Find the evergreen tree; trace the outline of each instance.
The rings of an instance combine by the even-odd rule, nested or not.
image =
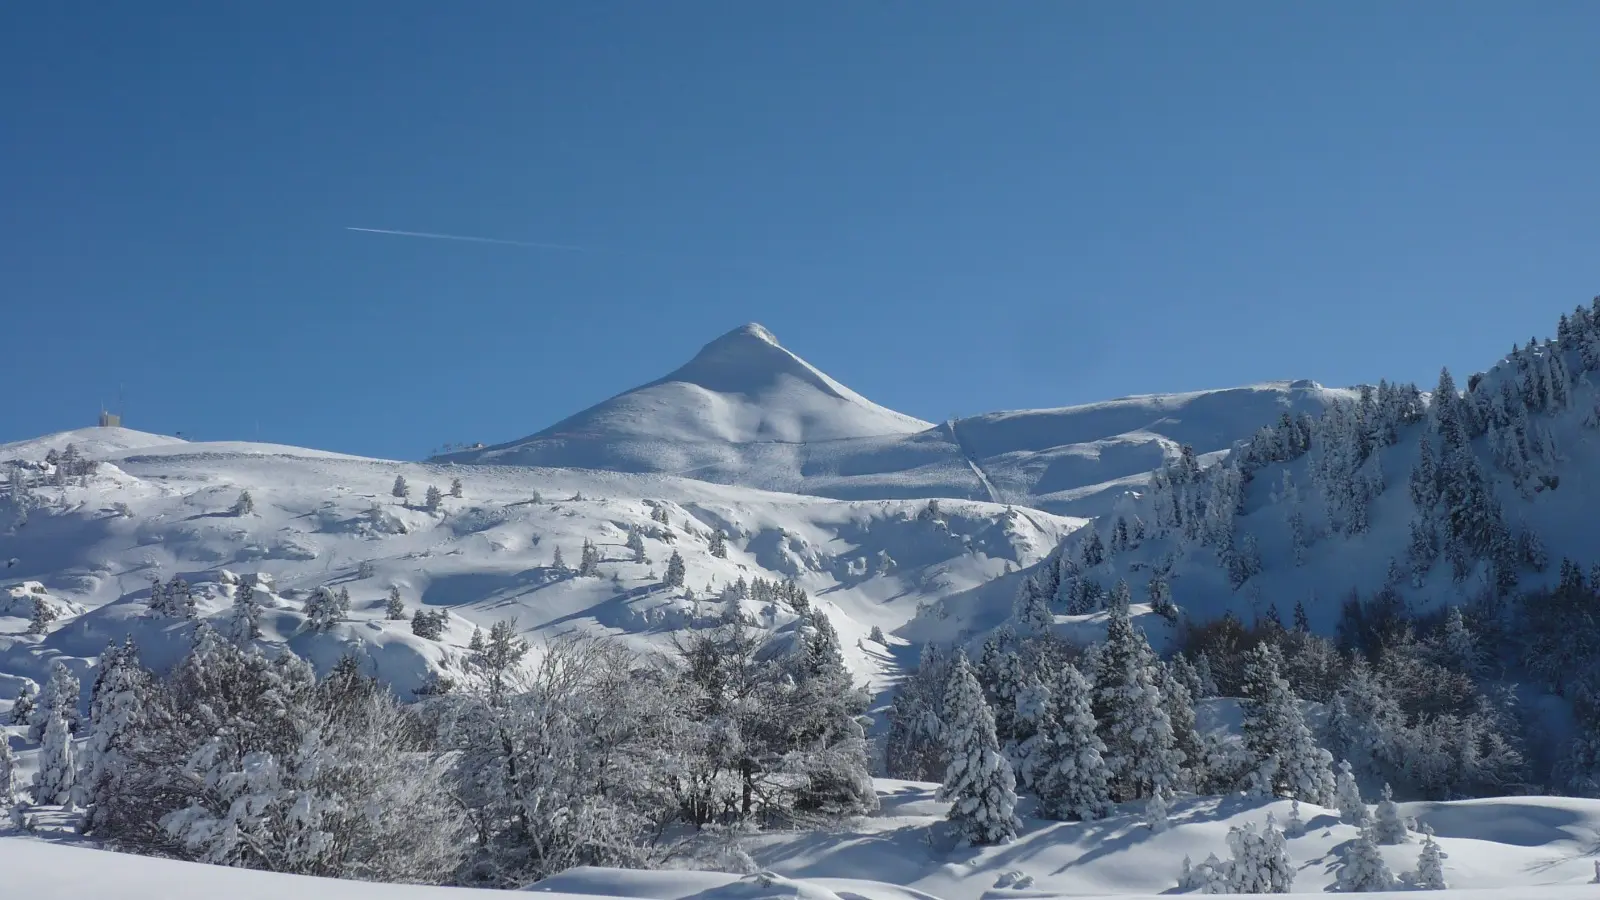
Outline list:
[[[1207,753],[1198,730],[1193,695],[1185,681],[1179,675],[1174,665],[1157,660],[1155,664],[1156,686],[1161,696],[1162,706],[1170,722],[1176,748],[1183,756],[1183,762],[1181,786],[1196,789],[1207,781]]]
[[[28,634],[42,636],[48,632],[49,624],[57,618],[56,612],[44,598],[35,596],[33,600],[29,626],[27,630]]]
[[[1220,693],[1215,680],[1209,655],[1202,650],[1197,656],[1194,664],[1198,688],[1194,693],[1194,699],[1208,699],[1217,697]]]
[[[554,551],[552,562],[552,568],[559,573],[566,574],[568,570],[564,560],[561,549],[558,545]]]
[[[1253,761],[1247,780],[1251,790],[1262,796],[1285,796],[1325,806],[1332,804],[1336,793],[1331,754],[1317,745],[1288,682],[1281,677],[1281,658],[1276,646],[1263,642],[1247,655],[1243,730],[1245,746]]]
[[[45,731],[51,718],[59,717],[66,723],[69,734],[78,731],[80,723],[79,705],[81,698],[81,683],[64,662],[58,659],[52,665],[51,674],[42,691],[37,705],[31,712],[29,722],[29,740],[37,742],[44,739]]]
[[[675,549],[668,560],[664,582],[667,587],[682,587],[686,580],[686,565],[680,554]]]
[[[1345,892],[1377,892],[1393,890],[1396,885],[1395,877],[1380,854],[1370,828],[1363,828],[1358,836],[1347,844],[1343,864],[1337,875],[1337,887]]]
[[[664,527],[670,527],[670,522],[665,505],[657,504],[652,506],[651,519]]]
[[[727,537],[724,531],[718,529],[713,534],[710,540],[709,547],[709,552],[713,557],[725,559],[728,553],[727,544]]]
[[[409,485],[403,475],[397,475],[391,491],[392,496],[399,499],[403,502],[407,500],[409,496]]]
[[[938,798],[953,802],[947,817],[966,844],[977,845],[1007,843],[1016,836],[1020,823],[1014,813],[1016,802],[1014,775],[1009,764],[1000,752],[992,716],[980,686],[963,654],[957,653],[944,699],[944,746],[950,762]]]
[[[1311,630],[1307,613],[1303,601],[1297,601],[1295,606],[1293,622],[1295,631],[1304,634],[1310,633]]]
[[[428,512],[433,513],[438,511],[442,504],[443,494],[436,485],[429,485],[425,493],[424,507]]]
[[[600,577],[599,569],[600,555],[597,547],[590,539],[585,538],[582,545],[578,573],[579,577]]]
[[[1227,839],[1233,856],[1226,865],[1228,892],[1241,894],[1288,893],[1295,878],[1296,871],[1288,854],[1283,832],[1276,828],[1271,815],[1259,832],[1252,822],[1231,828]]]
[[[239,495],[233,507],[233,513],[237,518],[254,514],[255,510],[254,502],[252,497],[248,490],[243,490]]]
[[[1300,810],[1300,803],[1299,799],[1292,799],[1290,815],[1285,824],[1285,836],[1291,838],[1296,838],[1304,835],[1304,822]]]
[[[646,562],[645,549],[641,533],[635,528],[630,528],[625,547],[632,552],[632,561],[637,564]]]
[[[1049,601],[1031,576],[1022,579],[1014,605],[1013,612],[1019,631],[1025,635],[1035,636],[1049,634],[1054,627],[1055,617],[1049,606]]]
[[[429,611],[418,609],[412,614],[412,633],[416,636],[431,640],[440,640],[443,635],[446,620],[442,611],[437,615]]]
[[[1338,766],[1338,772],[1336,777],[1335,804],[1340,811],[1340,817],[1342,822],[1364,828],[1369,822],[1370,818],[1369,810],[1360,794],[1359,787],[1353,773],[1351,765],[1347,760],[1341,760]]]
[[[385,613],[387,619],[393,621],[401,621],[407,618],[404,603],[398,586],[391,586],[386,600]]]
[[[1448,857],[1433,839],[1432,832],[1425,830],[1423,846],[1419,855],[1417,872],[1409,879],[1415,888],[1422,890],[1443,890],[1449,888],[1444,878],[1442,860]]]
[[[1119,802],[1147,798],[1156,787],[1171,789],[1178,783],[1183,757],[1177,746],[1171,723],[1158,688],[1155,657],[1142,632],[1133,626],[1125,609],[1113,604],[1107,625],[1107,637],[1100,655],[1093,700],[1094,716],[1107,751],[1105,759],[1112,774],[1112,797]]]
[[[31,682],[24,681],[15,700],[11,709],[11,725],[24,725],[30,723],[37,707],[34,688]]]
[[[98,681],[91,706],[89,736],[83,749],[78,803],[87,808],[84,831],[92,835],[108,824],[107,818],[117,799],[128,791],[127,782],[140,729],[144,726],[146,700],[149,688],[149,677],[139,664],[136,649],[129,638],[121,649],[111,647],[101,658],[102,676]]]
[[[1406,824],[1400,815],[1389,785],[1385,784],[1382,791],[1380,802],[1376,805],[1374,819],[1371,828],[1373,838],[1378,844],[1393,845],[1409,842],[1409,831]]]
[[[259,625],[260,605],[256,602],[253,582],[243,579],[235,588],[234,598],[225,628],[225,634],[229,640],[241,645],[261,637]]]
[[[450,496],[454,498],[459,499],[463,497],[463,486],[461,478],[457,477],[452,479],[449,491]]]
[[[484,649],[484,638],[480,628],[475,626],[473,633],[469,641],[468,649],[475,654],[481,654]]]
[[[8,810],[17,803],[17,792],[20,786],[16,766],[16,761],[10,747],[8,736],[0,732],[0,806]]]
[[[326,586],[319,586],[306,600],[304,610],[308,627],[315,631],[327,631],[336,624],[347,619],[350,606],[350,598],[347,590],[342,588],[337,592]]]
[[[1033,789],[1035,775],[1042,760],[1044,745],[1053,738],[1044,732],[1048,719],[1051,691],[1037,676],[1030,674],[1016,696],[1013,717],[1013,736],[1004,746],[1005,755],[1011,760],[1018,785],[1023,789]]]
[[[1170,824],[1168,816],[1168,807],[1161,788],[1157,788],[1146,802],[1143,812],[1144,824],[1154,833],[1160,833],[1166,831]]]
[[[38,759],[39,768],[35,774],[33,795],[35,803],[41,805],[60,804],[68,807],[72,804],[77,775],[74,749],[67,720],[60,709],[49,711],[45,719],[41,746]]]

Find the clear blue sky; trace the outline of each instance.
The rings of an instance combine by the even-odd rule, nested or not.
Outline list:
[[[8,352],[0,441],[83,425],[124,385],[129,426],[211,439],[254,438],[381,456],[418,457],[443,441],[510,440],[675,367],[717,334],[756,319],[807,359],[878,402],[926,418],[1293,377],[1343,384],[1383,377],[1431,382],[1442,363],[1467,374],[1600,291],[1600,5],[1592,2],[962,2],[320,2],[152,3],[9,3],[0,12],[0,318]],[[345,231],[348,225],[581,245],[585,252],[416,239]]]

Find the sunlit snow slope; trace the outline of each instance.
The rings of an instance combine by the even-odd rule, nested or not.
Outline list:
[[[1097,515],[1186,442],[1202,454],[1225,450],[1283,413],[1316,412],[1345,391],[1325,389],[1312,382],[1275,382],[1233,389],[1132,397],[1073,407],[993,413],[932,425],[875,405],[785,349],[767,329],[751,323],[716,339],[682,368],[657,381],[619,395],[529,437],[484,449],[447,455],[440,460],[505,465],[589,468],[625,472],[671,474],[713,482],[844,499],[962,498],[1024,504],[1070,515]]]
[[[796,580],[840,630],[849,661],[863,678],[879,682],[896,665],[891,647],[865,640],[873,625],[892,635],[925,605],[954,592],[993,591],[997,604],[1008,605],[1016,571],[1038,562],[1079,520],[977,502],[947,501],[936,519],[917,501],[850,502],[778,494],[664,476],[514,467],[441,466],[380,461],[276,445],[179,442],[122,430],[88,429],[0,447],[0,464],[16,457],[40,463],[48,450],[72,443],[102,463],[87,480],[32,489],[41,507],[21,515],[10,498],[0,499],[0,560],[6,561],[0,595],[0,674],[0,700],[14,696],[22,675],[38,681],[58,655],[86,664],[110,640],[132,632],[152,665],[173,658],[187,647],[191,624],[147,616],[151,577],[181,577],[194,586],[202,615],[221,620],[233,600],[229,574],[261,573],[270,579],[262,625],[267,641],[283,641],[324,668],[353,650],[403,692],[421,685],[433,670],[458,658],[474,627],[509,618],[535,640],[574,629],[625,635],[640,643],[662,643],[672,630],[719,615],[718,591],[738,579]],[[325,633],[308,631],[302,611],[306,593],[324,585],[351,592],[353,619]],[[408,607],[449,611],[451,624],[442,643],[412,636],[409,622],[385,620],[383,605],[391,586],[399,589]],[[577,577],[552,565],[557,551],[576,569],[585,539],[600,548],[600,577]],[[45,637],[24,634],[37,590],[62,614]],[[667,559],[676,549],[687,562],[687,591],[662,585]],[[792,624],[790,612],[751,607],[750,614],[777,632]],[[463,497],[445,496],[436,512],[423,507],[430,484],[448,493],[453,478],[463,481]],[[648,561],[636,562],[625,544],[630,527],[642,530]],[[709,539],[719,529],[727,534],[727,558],[712,556]],[[246,489],[254,499],[254,513],[235,516],[232,506]],[[404,502],[390,493],[398,474],[409,480],[411,495]],[[659,507],[670,522],[664,530],[651,517]]]

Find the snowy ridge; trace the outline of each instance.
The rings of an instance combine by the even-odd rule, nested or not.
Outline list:
[[[83,613],[62,616],[44,637],[27,636],[27,611],[0,617],[0,672],[42,680],[49,660],[65,656],[86,667],[111,638],[133,633],[153,665],[168,664],[187,647],[189,626],[146,614],[152,576],[189,582],[202,617],[225,617],[235,589],[220,573],[259,574],[271,579],[262,624],[265,641],[285,643],[323,668],[355,649],[401,692],[413,690],[460,655],[474,628],[509,618],[535,639],[575,629],[622,634],[642,643],[661,642],[675,629],[717,612],[716,592],[739,579],[792,580],[816,597],[845,638],[847,658],[862,678],[881,683],[896,668],[887,648],[857,646],[875,625],[891,635],[937,597],[976,588],[1039,559],[1081,521],[975,502],[946,502],[939,523],[921,517],[925,504],[911,501],[841,502],[658,476],[550,469],[403,464],[269,444],[127,441],[105,446],[93,474],[53,487],[42,472],[23,526],[0,538],[0,557],[13,561],[3,585],[40,581],[51,604]],[[323,633],[309,629],[302,609],[308,594],[323,585],[349,590],[354,605],[349,621]],[[389,590],[398,587],[408,608],[447,611],[449,624],[441,642],[415,637],[408,622],[384,621],[384,602]],[[557,549],[574,568],[586,539],[600,547],[601,577],[577,578],[552,566]],[[661,584],[665,563],[676,550],[687,562],[687,585],[699,599]],[[5,449],[30,458],[42,447],[76,443],[82,431]],[[463,481],[463,498],[442,496],[437,511],[424,508],[429,485],[446,492],[456,477]],[[636,562],[625,545],[630,530],[642,531],[648,562]],[[11,528],[21,513],[8,496],[0,497],[0,528]],[[727,558],[712,556],[711,538],[720,529],[727,537]],[[236,516],[232,507],[246,490],[253,500],[253,512]],[[391,495],[397,475],[412,485],[407,501]],[[0,699],[14,696],[20,681],[0,679]],[[663,530],[652,518],[658,507],[672,524]]]
[[[441,462],[581,468],[676,475],[707,481],[842,499],[962,498],[1025,504],[1067,515],[1099,515],[1121,492],[1136,486],[1186,442],[1202,453],[1224,451],[1282,412],[1318,412],[1334,399],[1354,395],[1306,381],[1278,382],[1221,390],[1130,397],[1073,407],[992,413],[934,425],[876,406],[784,348],[767,329],[752,323],[713,341],[686,365],[657,381],[619,395],[529,437],[483,449],[444,455]]]

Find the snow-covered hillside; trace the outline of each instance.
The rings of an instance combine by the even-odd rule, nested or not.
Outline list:
[[[1178,605],[1196,619],[1210,619],[1230,611],[1248,622],[1274,606],[1284,618],[1302,603],[1315,631],[1330,632],[1347,598],[1392,590],[1413,611],[1424,612],[1556,584],[1564,557],[1587,573],[1600,556],[1587,524],[1600,496],[1600,327],[1589,310],[1580,308],[1580,317],[1562,317],[1560,340],[1528,344],[1471,379],[1462,393],[1447,372],[1437,389],[1425,394],[1410,386],[1380,386],[1334,404],[1325,415],[1266,422],[1246,445],[1206,468],[1202,459],[1180,458],[1161,468],[1151,486],[1126,497],[1091,530],[1075,534],[1038,575],[1065,612],[1075,586],[1086,581],[1108,589],[1121,578],[1143,599],[1151,581],[1166,581]]]
[[[880,814],[830,831],[761,835],[745,846],[760,875],[687,869],[656,871],[577,868],[538,883],[529,891],[558,900],[689,900],[1031,900],[1048,897],[1150,898],[1174,892],[1184,858],[1226,857],[1229,827],[1290,817],[1287,801],[1199,798],[1175,804],[1168,830],[1153,834],[1131,810],[1088,824],[1030,820],[1016,843],[969,850],[948,846],[943,815],[946,805],[933,798],[936,785],[879,780]],[[1427,894],[1442,900],[1562,900],[1593,896],[1593,836],[1600,828],[1600,803],[1550,797],[1403,805],[1401,812],[1432,828],[1445,855],[1444,876],[1451,889]],[[72,836],[54,831],[46,814],[36,835],[0,834],[0,865],[8,895],[38,900],[73,900],[102,896],[144,900],[198,900],[224,896],[249,900],[294,896],[310,900],[452,900],[485,894],[464,889],[363,883],[277,874],[126,855],[71,846]],[[1296,872],[1292,893],[1321,893],[1330,890],[1356,828],[1339,822],[1338,812],[1302,804],[1303,833],[1286,841]],[[1415,870],[1419,843],[1381,847],[1381,856],[1396,874]]]
[[[152,579],[187,581],[202,617],[225,617],[240,576],[258,576],[265,640],[283,641],[324,668],[352,649],[364,654],[402,692],[421,686],[432,670],[457,658],[476,627],[511,618],[530,637],[581,629],[659,642],[674,629],[720,614],[719,592],[739,580],[796,581],[835,622],[857,674],[876,682],[895,665],[887,647],[864,640],[875,626],[892,635],[927,602],[994,583],[997,594],[1010,592],[1005,573],[1037,563],[1079,520],[985,503],[949,501],[931,518],[924,503],[907,501],[848,502],[791,496],[663,476],[526,468],[403,464],[273,445],[180,442],[122,429],[89,429],[0,448],[0,464],[31,462],[28,509],[7,494],[0,502],[0,558],[9,562],[3,577],[23,594],[0,611],[0,697],[15,696],[20,675],[40,681],[51,658],[95,658],[111,639],[134,633],[150,663],[159,665],[187,649],[190,625],[148,614]],[[350,620],[323,632],[306,627],[305,600],[320,586],[350,592]],[[424,608],[450,614],[442,641],[415,637],[409,622],[384,619],[390,589],[397,589],[409,612]],[[72,443],[99,464],[91,474],[58,479],[44,458]],[[598,577],[579,577],[554,565],[558,551],[575,571],[586,540],[598,547]],[[44,635],[26,635],[34,595],[61,613]],[[668,559],[675,550],[686,560],[686,590],[663,585]],[[635,562],[629,532],[638,530],[647,561]],[[754,606],[750,612],[774,628],[785,618]],[[242,492],[249,492],[254,510],[240,516],[234,508]],[[397,475],[410,482],[409,499],[392,495]],[[714,534],[726,535],[726,558],[713,555]],[[427,509],[428,487],[441,490],[437,510]],[[463,496],[448,493],[459,477]]]
[[[438,460],[505,465],[587,468],[636,473],[672,474],[713,482],[843,499],[964,498],[1029,505],[1066,515],[1097,515],[1186,444],[1203,454],[1226,450],[1281,413],[1314,413],[1351,391],[1326,389],[1310,381],[1277,382],[1232,389],[1131,397],[1074,407],[993,413],[931,425],[873,404],[787,350],[762,326],[750,323],[711,342],[685,366],[659,380],[617,396],[524,439],[442,457]]]

